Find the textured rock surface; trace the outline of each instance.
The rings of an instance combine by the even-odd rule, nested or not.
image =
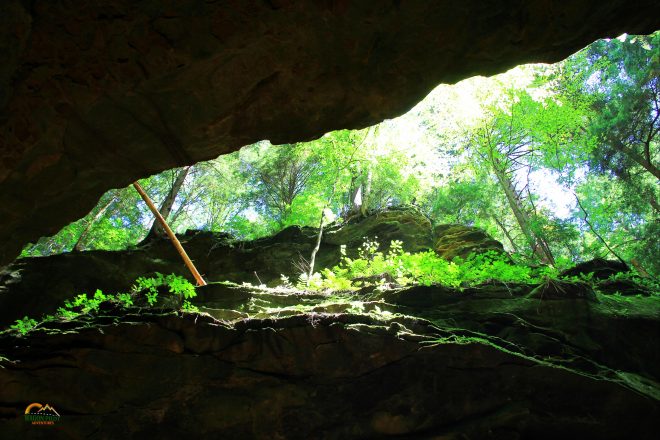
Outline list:
[[[657,399],[630,384],[521,356],[486,339],[466,338],[465,333],[444,330],[414,318],[380,320],[365,315],[299,315],[277,320],[248,320],[230,327],[205,316],[129,314],[117,319],[107,314],[85,324],[53,324],[24,338],[0,336],[0,432],[8,438],[165,438],[182,437],[328,439],[381,438],[394,435],[415,438],[600,438],[653,438],[660,424],[660,405]],[[23,419],[23,410],[31,401],[49,402],[62,416],[53,428],[28,425]]]
[[[651,32],[660,27],[660,4],[654,0],[627,1],[561,0],[499,1],[467,0],[440,3],[423,1],[231,1],[204,2],[191,0],[177,2],[109,0],[36,0],[3,0],[0,5],[0,210],[0,265],[12,261],[24,243],[54,233],[67,223],[83,216],[106,190],[162,170],[210,158],[264,138],[279,143],[309,139],[333,129],[362,127],[406,111],[440,82],[450,83],[477,74],[492,74],[527,61],[557,61],[599,37]]]
[[[325,242],[339,246],[343,244],[347,246],[347,254],[351,257],[357,256],[356,250],[361,246],[367,238],[378,242],[381,250],[385,251],[389,249],[392,240],[402,241],[404,250],[410,252],[416,252],[425,251],[433,248],[433,228],[431,222],[421,211],[411,206],[395,207],[373,213],[365,218],[357,218],[338,228],[330,228],[325,234]]]
[[[622,262],[617,260],[606,260],[602,258],[595,258],[595,259],[580,263],[573,267],[562,272],[560,276],[570,277],[574,276],[587,275],[593,272],[592,279],[606,279],[611,276],[619,273],[626,272],[630,270],[628,266]]]
[[[511,350],[544,359],[588,373],[608,375],[631,372],[648,379],[654,395],[660,400],[660,342],[657,337],[660,332],[660,296],[626,298],[596,293],[593,298],[581,296],[584,288],[581,284],[565,284],[562,298],[548,298],[535,295],[536,286],[495,283],[467,289],[461,292],[437,286],[408,288],[376,295],[370,300],[385,300],[387,310],[425,318],[442,328],[460,329],[487,335]]]
[[[0,328],[27,314],[53,313],[64,300],[82,292],[91,293],[98,289],[108,292],[128,291],[134,279],[152,272],[173,273],[191,277],[169,240],[158,239],[129,250],[116,252],[104,251],[75,252],[48,257],[20,259],[0,271]],[[192,231],[180,238],[187,252],[208,281],[221,281],[279,284],[282,273],[294,279],[301,273],[295,264],[303,258],[308,258],[315,243],[317,229],[290,227],[274,236],[249,242],[237,242],[222,234]],[[431,223],[415,209],[392,209],[337,227],[330,228],[326,233],[316,261],[317,270],[338,264],[341,258],[340,243],[347,243],[347,255],[355,257],[365,238],[373,239],[377,236],[384,250],[394,240],[403,240],[403,250],[413,252],[431,249],[434,241]],[[454,248],[469,248],[476,252],[490,249],[493,241],[478,229],[452,224]]]
[[[492,251],[501,254],[505,253],[502,244],[491,237],[482,230],[477,228],[456,224],[437,225],[433,231],[434,240],[433,245],[433,249],[437,254],[450,261],[456,257],[466,258],[471,253],[487,251]]]

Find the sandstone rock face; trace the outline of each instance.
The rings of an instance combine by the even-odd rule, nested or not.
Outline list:
[[[659,429],[660,403],[639,384],[635,387],[620,380],[556,365],[505,349],[486,338],[469,337],[469,332],[446,331],[420,319],[402,318],[382,321],[366,315],[301,315],[280,319],[242,321],[231,327],[205,316],[171,314],[124,314],[120,317],[106,311],[92,322],[53,324],[26,337],[0,336],[0,432],[8,438],[157,438],[354,439],[405,436],[412,438],[551,438],[652,439]],[[62,417],[53,427],[32,426],[23,420],[24,408],[34,400],[52,405]]]
[[[437,254],[450,261],[456,257],[465,258],[472,253],[479,253],[487,251],[492,251],[499,254],[505,254],[502,244],[491,237],[484,231],[477,228],[454,224],[443,224],[435,227],[433,231],[434,238],[433,249]]]
[[[338,246],[344,244],[347,248],[347,254],[351,257],[357,257],[357,251],[367,239],[378,242],[382,251],[387,251],[394,240],[402,241],[402,249],[408,252],[415,252],[426,251],[433,248],[433,227],[431,221],[420,211],[411,205],[402,207],[395,207],[372,213],[367,217],[355,219],[340,227],[330,228],[325,234],[325,241]]]
[[[362,127],[405,112],[440,82],[451,83],[476,74],[492,74],[527,61],[557,61],[599,37],[630,33],[648,33],[660,28],[660,4],[654,0],[627,1],[561,0],[499,1],[465,0],[452,2],[400,1],[231,1],[202,2],[194,0],[176,2],[108,0],[89,1],[83,0],[3,0],[0,6],[0,214],[0,265],[13,260],[24,243],[54,233],[68,222],[84,216],[103,192],[165,169],[215,157],[261,139],[281,143],[311,139],[333,129]]]

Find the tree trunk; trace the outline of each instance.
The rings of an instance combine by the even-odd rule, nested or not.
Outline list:
[[[93,225],[102,217],[110,206],[117,200],[117,196],[113,195],[109,202],[104,205],[96,214],[93,218],[88,221],[84,229],[73,247],[73,250],[78,252],[83,251],[83,245],[88,235],[91,230]]]
[[[189,172],[191,167],[189,166],[181,169],[177,175],[169,192],[162,204],[159,211],[163,218],[167,220],[171,211],[177,196]],[[145,239],[146,241],[156,237],[163,237],[167,235],[160,225],[158,221],[155,220],[150,230]]]
[[[555,263],[553,256],[547,244],[538,239],[532,230],[528,216],[520,205],[513,183],[506,173],[493,167],[499,183],[504,192],[510,207],[520,228],[527,240],[534,253],[541,261],[554,265]]]
[[[518,248],[509,231],[505,226],[497,217],[493,216],[491,216],[491,217],[502,231],[509,241],[512,247],[513,250],[517,255],[519,252]]]
[[[349,204],[350,206],[347,211],[347,216],[355,213],[359,212],[360,205],[357,201],[358,197],[362,198],[361,190],[362,186],[361,181],[356,177],[352,177],[351,185],[349,188],[349,199],[350,197]]]
[[[651,205],[653,209],[656,213],[660,213],[660,205],[657,200],[654,193],[654,189],[651,189],[649,193],[649,200]]]
[[[627,155],[634,161],[644,168],[648,172],[653,175],[656,179],[660,180],[660,169],[651,162],[650,157],[648,159],[641,155],[632,148],[627,146],[622,143],[617,143],[619,144],[613,146],[623,153]]]
[[[591,223],[588,219],[588,214],[586,210],[581,203],[581,202],[576,193],[574,191],[574,196],[576,200],[578,206],[584,215],[583,219],[593,233],[616,258],[627,267],[627,264],[622,257],[617,254],[608,244],[605,240],[595,229]]]
[[[651,276],[644,268],[641,264],[636,258],[631,258],[631,263],[635,268],[640,276],[640,277],[645,278],[651,278]]]
[[[371,168],[372,167],[368,167],[366,176],[365,180],[363,184],[362,198],[361,202],[360,211],[362,217],[366,217],[370,200],[373,174]]]
[[[315,246],[312,251],[310,258],[309,267],[309,271],[307,275],[307,280],[306,284],[308,285],[311,278],[314,273],[315,259],[318,252],[319,251],[323,233],[324,226],[324,222],[325,210],[331,205],[336,189],[338,177],[333,184],[332,190],[330,195],[326,204],[323,208],[321,212],[320,220],[319,225],[319,229]]]

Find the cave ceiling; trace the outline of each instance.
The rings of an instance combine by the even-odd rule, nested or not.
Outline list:
[[[471,76],[496,74],[521,63],[558,61],[598,38],[628,33],[649,33],[660,28],[660,3],[656,0],[624,1],[562,0],[350,1],[237,0],[231,1],[3,0],[0,6],[0,220],[0,265],[13,260],[25,243],[50,234],[87,213],[103,192],[169,168],[210,159],[265,138],[277,144],[309,140],[335,129],[364,127],[406,112],[439,83],[453,83]]]

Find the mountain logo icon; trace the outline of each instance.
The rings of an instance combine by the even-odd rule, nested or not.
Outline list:
[[[33,425],[53,425],[60,420],[61,416],[54,407],[49,404],[32,403],[26,407],[24,417],[26,422],[29,422]]]

